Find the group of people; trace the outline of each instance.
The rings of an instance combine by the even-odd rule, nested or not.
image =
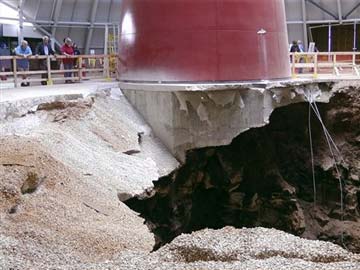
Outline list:
[[[291,53],[295,53],[296,52],[301,53],[305,52],[305,49],[303,44],[301,40],[295,41],[297,40],[294,40],[291,45],[290,50]]]
[[[80,55],[80,52],[76,44],[68,37],[64,39],[64,43],[60,49],[61,54],[70,57],[63,59],[64,70],[72,70],[76,64],[76,59],[71,57],[75,55]],[[15,54],[21,58],[17,60],[17,70],[21,72],[29,71],[29,56],[34,55],[27,41],[26,40],[22,40],[20,45],[15,48]],[[49,42],[49,37],[44,36],[41,43],[36,47],[35,54],[36,56],[41,55],[55,55],[55,52],[52,48]],[[39,59],[39,66],[41,70],[47,70],[48,66],[48,63],[46,59]],[[72,83],[71,77],[73,72],[69,71],[70,72],[64,72],[65,83]],[[47,72],[41,75],[42,79],[41,84],[46,86],[48,77]],[[28,86],[31,84],[28,82],[22,82],[20,86]],[[23,81],[26,81],[27,75],[24,73],[21,74]]]
[[[301,40],[295,41],[297,40],[294,40],[291,45],[290,48],[290,52],[293,53],[300,53],[300,55],[294,57],[295,62],[301,63],[305,63],[306,61],[306,59],[312,59],[309,57],[307,57],[301,53],[307,52],[306,51],[302,41]],[[309,43],[309,47],[308,52],[319,52],[314,42]],[[303,68],[300,68],[296,69],[297,74],[298,73],[303,73]],[[290,57],[290,61],[292,64],[293,60],[293,55],[291,55]]]

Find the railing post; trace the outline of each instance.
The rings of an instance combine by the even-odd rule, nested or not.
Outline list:
[[[354,67],[356,64],[356,57],[355,53],[352,53],[352,63]]]
[[[104,76],[106,80],[110,80],[110,70],[109,72],[110,64],[109,55],[104,55],[104,67],[103,76]]]
[[[16,56],[14,56],[12,60],[13,60],[13,65],[14,81],[14,85],[16,89],[18,86],[17,70],[17,65]]]
[[[292,55],[291,59],[293,60],[291,62],[292,66],[292,78],[296,78],[297,76],[296,77],[296,72],[295,61],[296,63],[295,58],[295,53],[290,54]]]
[[[313,73],[313,77],[316,78],[318,77],[318,55],[319,54],[315,53],[314,58],[314,66]]]
[[[353,69],[355,73],[356,76],[360,76],[360,73],[356,63],[356,56],[357,56],[356,52],[353,52]]]
[[[333,66],[334,72],[336,76],[339,76],[339,71],[337,67],[337,55],[335,52],[333,55]]]
[[[52,85],[53,83],[51,71],[51,65],[50,56],[48,55],[46,59],[47,63],[47,77],[48,77],[47,81],[47,85]]]
[[[105,75],[107,80],[110,80],[110,57],[109,55],[105,55],[104,60],[104,69]]]
[[[79,80],[80,82],[83,78],[82,77],[82,58],[83,57],[79,56],[78,61],[78,68],[79,76]]]
[[[115,75],[117,80],[119,81],[120,79],[120,67],[119,69],[120,63],[120,56],[117,55],[115,58]]]

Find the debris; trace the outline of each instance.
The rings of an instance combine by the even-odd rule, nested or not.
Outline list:
[[[23,194],[32,193],[36,191],[39,186],[43,181],[45,178],[46,177],[41,177],[41,178],[34,172],[29,172],[27,175],[27,177],[23,184],[21,188],[21,193]]]
[[[123,152],[123,154],[130,155],[132,155],[140,153],[140,151],[138,150],[130,150]]]
[[[89,208],[93,210],[97,213],[102,214],[106,216],[107,216],[109,215],[102,212],[94,207],[93,207],[88,204],[83,202],[84,205]]]

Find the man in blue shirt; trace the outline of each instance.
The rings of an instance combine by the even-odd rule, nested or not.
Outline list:
[[[20,71],[28,71],[29,69],[29,62],[28,57],[32,55],[32,51],[30,47],[28,46],[28,42],[24,40],[23,40],[20,45],[15,48],[15,53],[18,57],[22,58],[17,60],[17,69]],[[27,83],[23,82],[22,81],[21,86],[29,86],[30,84],[28,81]],[[25,81],[27,77],[24,73],[22,76],[23,81],[24,79]]]

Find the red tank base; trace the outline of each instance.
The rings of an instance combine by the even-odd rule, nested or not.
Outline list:
[[[282,79],[290,77],[290,70],[288,52],[288,43],[284,2],[280,0],[170,0],[122,0],[120,48],[119,55],[121,60],[119,66],[121,80],[126,81],[153,82],[193,82],[240,81]]]

